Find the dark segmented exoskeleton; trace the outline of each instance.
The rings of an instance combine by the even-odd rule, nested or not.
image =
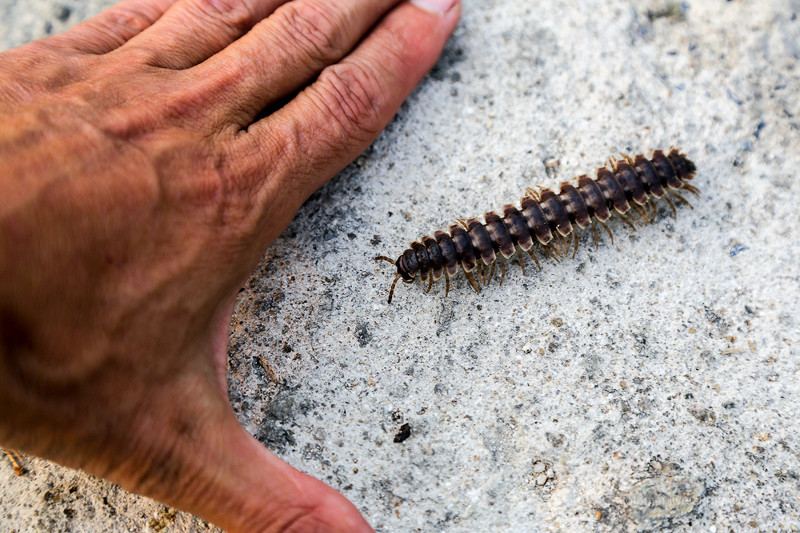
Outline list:
[[[519,209],[510,204],[503,206],[503,217],[491,211],[484,215],[485,224],[474,218],[460,219],[448,228],[450,233],[439,230],[412,243],[396,261],[382,255],[374,259],[393,263],[398,269],[387,299],[390,304],[398,279],[411,284],[418,278],[430,288],[435,280],[445,277],[447,295],[450,287],[449,279],[462,268],[472,288],[480,294],[480,284],[488,285],[495,273],[496,261],[501,265],[501,284],[505,276],[505,259],[509,259],[516,253],[524,274],[524,263],[519,250],[527,252],[541,270],[539,262],[533,250],[537,243],[542,253],[558,261],[574,246],[573,258],[578,248],[578,239],[573,229],[592,227],[596,247],[599,241],[595,221],[603,227],[613,242],[613,234],[605,223],[614,213],[635,231],[636,223],[643,224],[653,220],[656,213],[655,202],[663,197],[676,217],[676,209],[671,197],[690,206],[689,201],[676,191],[684,189],[697,196],[700,190],[687,182],[694,178],[695,165],[675,148],[668,153],[656,149],[650,159],[641,154],[633,157],[622,154],[620,161],[609,160],[610,168],[599,168],[594,179],[585,174],[577,179],[577,186],[563,181],[558,194],[549,189],[538,191],[528,188]],[[478,269],[478,282],[471,272]]]

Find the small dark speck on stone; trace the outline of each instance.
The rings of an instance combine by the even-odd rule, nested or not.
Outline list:
[[[556,435],[548,432],[546,432],[545,436],[552,446],[557,448],[564,444],[564,435],[560,434]]]
[[[728,255],[732,258],[739,254],[740,253],[749,249],[750,248],[742,244],[736,244],[731,250]]]
[[[689,6],[684,2],[671,2],[664,7],[664,8],[656,10],[647,10],[647,16],[651,24],[655,19],[666,18],[671,19],[674,21],[684,21],[686,18],[686,12]]]
[[[348,233],[347,235],[350,240],[354,240],[357,236],[356,234],[351,232],[352,233]]]
[[[410,437],[411,433],[411,427],[409,423],[404,423],[400,428],[397,434],[395,435],[394,440],[395,443],[401,443]]]
[[[62,5],[55,8],[55,16],[59,21],[63,22],[67,21],[70,17],[72,13],[72,9],[67,6]]]
[[[47,21],[44,25],[44,32],[48,35],[52,34],[53,30],[53,26],[51,22]]]
[[[735,402],[727,402],[723,404],[723,407],[727,409],[731,409],[735,407]]]
[[[692,393],[688,393],[684,395],[685,399],[693,399],[694,397]]]
[[[713,425],[716,420],[716,416],[711,409],[703,408],[692,408],[688,410],[699,422],[704,423],[709,425]]]
[[[372,246],[376,246],[382,242],[380,237],[376,234],[377,235],[373,235],[372,240],[371,238],[370,243]]]
[[[372,339],[372,335],[369,331],[366,322],[360,322],[357,327],[355,333],[356,338],[360,346],[363,347],[367,345]]]
[[[705,316],[709,323],[716,324],[722,321],[722,317],[707,307],[705,307]]]

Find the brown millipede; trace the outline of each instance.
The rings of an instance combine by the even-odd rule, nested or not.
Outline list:
[[[460,266],[474,291],[481,293],[481,284],[487,287],[494,276],[497,260],[501,266],[501,285],[505,276],[505,260],[516,254],[524,275],[524,263],[519,250],[527,252],[541,270],[539,262],[533,251],[534,244],[538,244],[541,252],[557,261],[568,253],[574,240],[573,258],[578,248],[578,239],[573,230],[574,225],[581,229],[592,227],[596,247],[599,239],[593,217],[607,232],[613,244],[613,235],[605,222],[615,213],[629,226],[635,230],[635,224],[651,223],[656,213],[655,202],[663,197],[676,217],[676,209],[671,197],[692,206],[677,190],[684,189],[697,196],[700,190],[687,182],[694,178],[695,164],[675,148],[666,155],[662,150],[655,150],[650,160],[641,154],[633,157],[622,154],[620,161],[609,160],[610,168],[599,168],[594,179],[584,174],[577,179],[577,186],[563,181],[558,194],[549,189],[538,191],[528,188],[519,209],[510,204],[503,205],[503,218],[494,212],[484,214],[485,224],[475,218],[461,219],[449,226],[449,233],[441,230],[412,243],[396,260],[380,255],[375,260],[387,261],[396,266],[397,272],[389,292],[388,302],[391,303],[396,284],[401,279],[410,285],[419,277],[421,282],[428,282],[427,293],[435,280],[446,277],[446,296],[450,288],[449,278],[457,273]],[[471,272],[478,269],[478,282]]]

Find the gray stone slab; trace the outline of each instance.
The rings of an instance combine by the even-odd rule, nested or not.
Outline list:
[[[800,213],[800,71],[800,3],[795,0],[667,3],[641,0],[527,2],[476,0],[466,4],[463,19],[439,64],[402,108],[396,120],[366,153],[308,201],[290,227],[272,246],[240,296],[230,341],[230,391],[241,423],[290,463],[330,484],[351,499],[378,531],[642,531],[666,528],[677,531],[800,530],[800,353]],[[701,196],[673,220],[663,205],[656,221],[634,233],[616,220],[614,245],[606,237],[596,250],[585,233],[575,259],[543,261],[544,271],[510,265],[505,281],[475,295],[460,274],[448,298],[440,282],[427,296],[420,285],[399,287],[391,306],[385,302],[392,275],[390,266],[371,261],[377,254],[398,255],[407,243],[464,216],[474,216],[517,200],[528,185],[550,186],[594,169],[619,152],[635,153],[679,145],[697,164]],[[163,524],[174,530],[207,528],[202,521],[83,474],[27,457],[28,475],[16,477],[7,463],[0,464],[0,517],[4,530],[138,530]],[[110,2],[0,1],[0,46],[7,47],[65,28]],[[393,440],[405,423],[412,433],[400,444]]]

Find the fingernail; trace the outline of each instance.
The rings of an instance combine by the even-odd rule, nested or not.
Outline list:
[[[457,0],[411,0],[411,3],[425,10],[435,14],[441,15],[447,12],[456,4]]]

